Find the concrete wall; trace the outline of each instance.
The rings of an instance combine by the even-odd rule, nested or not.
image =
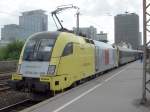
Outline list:
[[[7,72],[16,71],[16,66],[17,68],[18,61],[0,61],[0,73],[6,72],[7,74]]]

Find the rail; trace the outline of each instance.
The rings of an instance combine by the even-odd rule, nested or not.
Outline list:
[[[0,112],[13,112],[11,111],[15,112],[18,112],[26,108],[34,105],[40,102],[31,101],[30,99],[26,99],[24,100],[23,100],[14,104],[1,108],[0,107]]]
[[[1,74],[0,75],[0,93],[8,91],[11,89],[8,85],[7,81],[9,81],[11,77],[12,72],[7,72],[9,73]]]

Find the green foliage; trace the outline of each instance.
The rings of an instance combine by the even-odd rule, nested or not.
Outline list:
[[[5,50],[7,48],[3,47],[1,48],[0,49],[0,61],[5,59],[5,53],[6,55]]]
[[[20,54],[23,46],[24,44],[24,42],[17,40],[15,41],[14,41],[11,43],[10,43],[5,47],[0,48],[0,60],[15,60],[19,59]]]

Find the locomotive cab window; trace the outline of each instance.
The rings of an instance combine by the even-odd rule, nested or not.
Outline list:
[[[51,52],[52,54],[52,49],[55,43],[56,38],[52,38],[54,37],[48,34],[38,34],[40,35],[36,35],[31,38],[27,43],[25,47],[23,58],[23,60],[28,61],[48,61],[50,60]]]
[[[73,53],[73,43],[68,43],[65,47],[63,52],[62,55],[62,56],[66,56],[69,55]]]

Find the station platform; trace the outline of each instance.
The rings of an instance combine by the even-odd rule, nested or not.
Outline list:
[[[150,103],[147,103],[147,105],[142,105],[140,104],[140,100],[142,97],[142,65],[140,61],[136,61],[113,70],[106,73],[99,77],[81,85],[63,93],[59,94],[52,98],[38,104],[32,107],[26,109],[20,112],[150,112]],[[150,95],[147,94],[148,100],[149,102],[150,98]]]

